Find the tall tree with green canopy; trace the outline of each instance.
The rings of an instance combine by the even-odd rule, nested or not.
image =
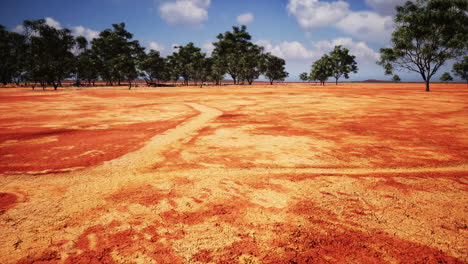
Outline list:
[[[83,72],[88,68],[87,61],[82,60],[81,54],[83,54],[87,49],[88,41],[82,36],[78,36],[76,39],[77,46],[74,52],[78,54],[75,57],[74,67],[74,71],[73,71],[75,78],[75,85],[77,86],[81,86],[81,81],[83,78]]]
[[[119,24],[112,24],[113,29],[107,29],[101,32],[97,38],[93,39],[92,44],[92,52],[98,61],[100,66],[100,75],[103,80],[107,81],[109,85],[113,85],[116,81],[119,86],[124,79],[129,80],[131,89],[131,81],[135,79],[138,75],[136,67],[137,58],[143,53],[143,49],[137,40],[131,41],[133,35],[125,29],[125,23],[121,23]]]
[[[313,63],[309,77],[312,80],[318,80],[323,85],[325,85],[325,82],[328,78],[333,76],[333,70],[330,56],[326,55],[324,55],[318,60]]]
[[[218,56],[214,54],[212,54],[211,59],[212,59],[211,70],[209,79],[215,83],[216,85],[220,85],[221,81],[223,80],[224,76],[226,73],[226,69],[224,64]]]
[[[69,29],[57,29],[46,24],[44,19],[31,21],[24,21],[24,25],[26,29],[26,41],[28,45],[27,54],[27,69],[32,80],[40,83],[44,90],[47,85],[53,85],[55,91],[62,81],[70,76],[73,71],[74,57],[72,50],[75,48],[76,42]]]
[[[195,70],[194,80],[199,81],[200,83],[200,87],[202,87],[205,82],[211,79],[212,73],[212,66],[214,61],[213,59],[208,57],[209,58],[203,58],[197,61],[198,63],[196,66],[196,72]]]
[[[452,73],[453,71],[454,75],[459,77],[464,80],[468,83],[468,56],[464,56],[462,60],[453,64]]]
[[[349,73],[354,72],[352,73],[357,73],[358,68],[355,60],[355,56],[349,54],[349,50],[346,48],[344,48],[340,45],[335,46],[333,51],[331,51],[329,56],[332,69],[332,75],[336,81],[336,86],[338,83],[338,79],[343,76],[347,79],[349,78]]]
[[[404,69],[410,71],[419,73],[424,81],[426,87],[426,91],[430,92],[430,82],[431,78],[447,60],[455,58],[467,52],[468,43],[468,1],[464,0],[419,0],[415,2],[407,1],[405,5],[396,7],[397,14],[395,18],[396,30],[392,33],[391,47],[381,49],[381,60],[377,63],[384,67],[387,74],[392,74],[395,69]]]
[[[302,80],[304,82],[309,80],[309,76],[308,76],[307,72],[304,72],[299,75],[300,80]]]
[[[94,85],[96,80],[100,77],[99,76],[100,66],[99,68],[100,63],[90,49],[87,49],[81,53],[77,56],[77,73],[79,80],[85,80],[88,84],[89,85],[93,84]]]
[[[0,82],[5,85],[10,82],[14,82],[18,84],[23,79],[25,72],[25,61],[26,57],[25,55],[26,49],[25,38],[23,35],[13,32],[7,31],[3,25],[0,25]]]
[[[265,55],[264,70],[264,74],[269,80],[272,86],[274,81],[283,81],[289,74],[285,69],[285,60],[283,59],[267,53]]]
[[[241,77],[243,70],[243,65],[245,65],[245,59],[243,55],[246,54],[249,49],[253,44],[251,42],[251,35],[247,31],[246,25],[239,27],[233,26],[233,32],[227,31],[223,34],[219,34],[217,37],[218,41],[213,43],[215,47],[213,54],[218,60],[220,60],[226,70],[227,73],[232,77],[234,84],[237,84],[239,77]]]
[[[177,51],[172,54],[169,58],[171,61],[172,66],[177,74],[184,79],[185,86],[189,84],[189,80],[197,81],[197,76],[202,69],[199,68],[205,58],[205,53],[202,53],[200,48],[193,46],[195,45],[191,42],[184,46],[176,46]]]
[[[140,58],[138,67],[143,73],[143,77],[146,81],[148,85],[154,85],[156,80],[157,84],[162,80],[167,79],[167,64],[165,58],[161,57],[159,51],[153,50],[151,49],[148,54],[143,54]]]
[[[242,55],[240,61],[241,69],[239,77],[239,80],[243,82],[247,81],[250,86],[256,78],[260,77],[262,65],[265,61],[265,56],[263,56],[263,47],[261,47],[251,43],[247,45],[246,51]]]

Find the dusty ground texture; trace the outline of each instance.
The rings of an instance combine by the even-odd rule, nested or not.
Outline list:
[[[27,89],[0,89],[0,263],[466,263],[468,258],[468,88],[463,84],[434,84],[433,92],[425,93],[422,84],[346,84],[320,87],[309,84],[270,85],[191,88],[153,88],[128,91],[123,88],[82,89],[61,91],[31,91]]]

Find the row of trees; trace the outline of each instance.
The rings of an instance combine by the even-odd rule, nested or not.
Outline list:
[[[219,84],[226,74],[230,75],[235,84],[251,83],[263,74],[273,85],[274,81],[284,80],[288,75],[285,69],[285,61],[269,53],[264,52],[264,48],[251,42],[251,37],[245,26],[239,27],[234,27],[232,32],[228,31],[217,36],[218,41],[213,44],[215,48],[210,58],[191,42],[184,46],[177,46],[175,52],[165,58],[156,50],[145,51],[138,40],[132,40],[133,35],[125,29],[125,23],[113,24],[111,29],[104,30],[90,44],[83,36],[73,37],[69,29],[57,29],[46,24],[44,19],[31,21],[27,20],[23,23],[25,30],[24,34],[9,32],[0,24],[0,81],[4,84],[10,83],[31,82],[33,87],[38,84],[44,88],[50,84],[55,89],[60,86],[62,81],[71,78],[75,80],[76,86],[84,83],[93,84],[98,80],[103,80],[109,85],[120,85],[123,81],[128,82],[131,89],[133,81],[139,78],[145,79],[148,85],[157,85],[161,82],[172,81],[176,82],[181,78],[186,86],[190,82],[199,83],[209,81]]]
[[[334,50],[327,54],[323,55],[320,59],[316,61],[312,64],[311,71],[309,75],[305,72],[301,73],[299,77],[303,81],[319,81],[324,86],[329,77],[334,77],[337,85],[339,80],[342,76],[348,79],[350,73],[357,73],[358,69],[357,64],[355,60],[355,56],[349,54],[349,50],[345,48],[340,45],[334,47]]]

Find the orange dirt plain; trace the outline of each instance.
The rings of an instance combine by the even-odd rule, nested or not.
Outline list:
[[[464,84],[432,84],[432,92],[425,93],[423,84],[367,84],[351,83],[322,87],[311,84],[290,83],[273,85],[170,88],[138,88],[130,91],[123,87],[67,88],[55,92],[16,88],[0,90],[0,263],[357,263],[466,263],[468,258],[468,87]]]

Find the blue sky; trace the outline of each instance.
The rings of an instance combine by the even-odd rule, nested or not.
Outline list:
[[[264,46],[266,50],[287,60],[287,71],[291,74],[287,81],[297,81],[299,73],[310,71],[311,64],[323,54],[330,52],[334,45],[344,45],[357,57],[359,72],[350,76],[350,81],[358,81],[368,79],[390,79],[375,62],[379,56],[379,48],[387,46],[393,27],[394,6],[402,4],[405,0],[355,0],[351,1],[333,0],[155,0],[2,0],[0,4],[0,24],[5,25],[8,29],[21,32],[21,22],[26,19],[46,18],[50,25],[70,28],[75,35],[83,35],[89,39],[93,39],[103,29],[110,28],[112,23],[125,22],[128,29],[143,46],[160,50],[163,55],[171,54],[173,44],[183,45],[191,41],[208,53],[212,50],[211,42],[215,41],[218,34],[230,30],[233,25],[247,24],[248,32],[253,36],[253,42]],[[420,81],[420,76],[416,73],[398,72],[403,81]],[[451,69],[450,63],[433,78],[437,81],[440,74]]]

